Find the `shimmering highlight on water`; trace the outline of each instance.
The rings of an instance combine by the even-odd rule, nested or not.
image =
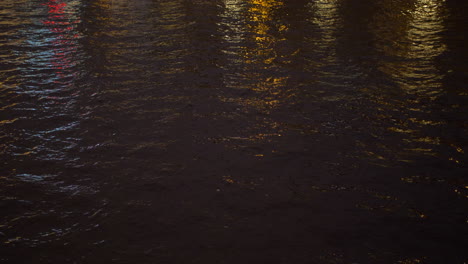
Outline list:
[[[296,0],[216,0],[212,1],[160,0],[4,0],[0,2],[0,213],[0,263],[114,263],[462,263],[466,261],[467,201],[468,94],[465,81],[468,76],[465,3],[453,0]]]

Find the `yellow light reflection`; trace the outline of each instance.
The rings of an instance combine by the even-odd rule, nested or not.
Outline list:
[[[251,22],[255,22],[250,27],[250,31],[254,34],[254,38],[256,45],[256,47],[252,49],[246,49],[245,57],[248,63],[258,63],[271,64],[277,56],[274,48],[277,42],[282,41],[271,34],[271,31],[283,31],[287,29],[287,26],[282,24],[278,25],[273,29],[271,25],[272,20],[272,12],[277,8],[285,4],[281,1],[275,0],[252,0],[251,3],[252,4],[248,10],[248,14]]]
[[[285,39],[280,36],[288,29],[288,26],[279,22],[274,20],[274,11],[283,6],[285,2],[278,0],[251,0],[247,9],[248,25],[247,29],[252,37],[253,46],[245,47],[243,53],[244,62],[255,69],[249,75],[249,79],[256,80],[251,89],[263,96],[246,100],[245,99],[244,103],[267,111],[280,103],[279,96],[280,91],[284,88],[289,77],[287,76],[271,76],[260,73],[256,70],[268,69],[272,68],[275,61],[278,57],[276,49],[278,44]]]
[[[247,1],[231,0],[225,0],[226,9],[223,24],[229,28],[223,38],[230,45],[228,49],[224,51],[228,55],[232,65],[237,65],[242,70],[238,73],[233,72],[226,75],[224,80],[227,85],[237,89],[247,89],[254,92],[256,96],[250,96],[243,98],[226,98],[221,100],[235,100],[241,105],[254,108],[265,113],[278,106],[281,102],[282,94],[290,77],[281,71],[282,65],[291,63],[291,58],[296,55],[297,51],[287,51],[281,50],[286,40],[284,36],[290,27],[285,22],[276,16],[284,10],[284,0],[251,0]]]

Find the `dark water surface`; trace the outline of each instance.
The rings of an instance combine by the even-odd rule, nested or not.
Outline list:
[[[327,263],[463,263],[468,260],[468,97],[467,1],[439,0],[40,0],[0,0],[0,263],[230,263],[280,263],[284,264]]]

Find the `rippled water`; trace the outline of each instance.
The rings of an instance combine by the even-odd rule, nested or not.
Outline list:
[[[196,0],[14,0],[0,1],[0,263],[218,263],[463,263],[467,261],[468,205],[467,157],[468,139],[468,66],[466,2],[451,0]]]

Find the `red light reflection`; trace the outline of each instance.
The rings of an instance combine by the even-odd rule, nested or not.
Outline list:
[[[80,21],[76,17],[74,18],[71,13],[67,13],[67,3],[62,0],[50,0],[46,3],[42,5],[48,6],[48,18],[41,22],[48,27],[51,32],[55,33],[54,38],[51,42],[53,49],[53,53],[54,55],[50,62],[54,69],[58,70],[57,73],[58,80],[71,75],[76,75],[76,73],[70,72],[68,74],[64,73],[64,70],[71,68],[74,64],[72,57],[75,52],[76,54],[77,48],[76,39],[79,37],[75,30],[76,26]]]

